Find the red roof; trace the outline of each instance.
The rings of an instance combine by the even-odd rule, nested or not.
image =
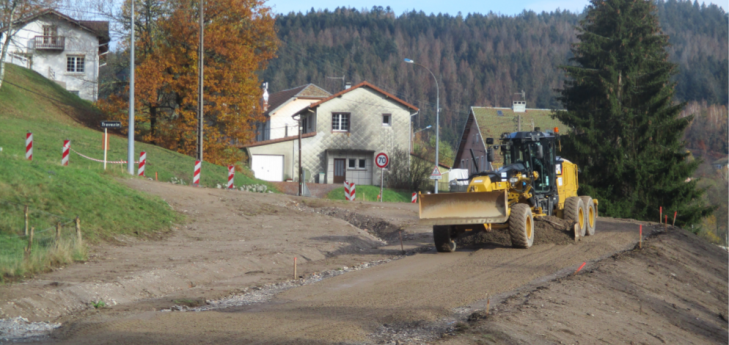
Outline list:
[[[391,99],[396,102],[408,108],[418,111],[418,108],[410,104],[387,92],[371,84],[364,80],[363,82],[344,90],[337,93],[329,97],[323,99],[315,103],[311,104],[308,108],[315,108],[324,103],[330,100],[341,96],[349,92],[361,87],[367,87],[380,93]]]

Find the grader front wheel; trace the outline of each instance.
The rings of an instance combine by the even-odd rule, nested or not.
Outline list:
[[[447,226],[433,226],[433,234],[434,242],[437,252],[454,252],[456,249],[456,244],[451,235],[451,227]]]
[[[525,204],[515,204],[512,208],[508,223],[512,245],[513,247],[520,248],[529,248],[532,246],[534,239],[534,225],[532,213],[530,207]]]

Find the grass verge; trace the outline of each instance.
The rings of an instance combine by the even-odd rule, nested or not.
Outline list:
[[[378,186],[366,185],[356,185],[356,200],[363,201],[378,201],[377,198],[380,192],[380,188]],[[385,188],[383,192],[384,194],[384,202],[411,202],[411,192],[406,191],[402,191]],[[327,199],[336,200],[345,200],[344,193],[344,187],[340,187],[329,192],[326,196]]]

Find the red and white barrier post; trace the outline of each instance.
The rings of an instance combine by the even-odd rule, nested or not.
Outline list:
[[[26,159],[32,161],[33,149],[33,137],[32,132],[28,132],[27,131],[25,144],[26,148]]]
[[[140,153],[140,156],[138,170],[138,176],[145,176],[145,172],[146,158],[146,151],[145,153],[144,151]]]
[[[228,168],[228,181],[227,188],[229,189],[233,189],[234,187],[234,180],[235,170],[235,166],[231,165],[229,165]]]
[[[417,203],[417,194],[418,193],[414,192],[413,191],[411,199],[411,203]]]
[[[356,195],[356,187],[354,182],[349,182],[345,181],[344,183],[345,199],[349,201],[355,201]]]
[[[195,162],[195,166],[194,171],[192,185],[196,187],[199,187],[199,183],[201,168],[201,161],[197,160]]]
[[[68,166],[69,161],[70,145],[70,140],[64,140],[62,151],[62,166]]]

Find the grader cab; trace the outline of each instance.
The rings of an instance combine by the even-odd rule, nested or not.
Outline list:
[[[534,217],[555,216],[568,220],[573,224],[577,236],[593,235],[595,231],[598,201],[588,196],[577,196],[578,184],[578,167],[573,163],[556,155],[559,136],[556,132],[542,132],[538,128],[530,132],[503,133],[500,145],[493,145],[493,139],[487,139],[487,157],[490,162],[494,161],[494,150],[499,150],[503,158],[503,166],[497,170],[477,172],[469,176],[469,184],[465,193],[420,194],[419,207],[420,223],[433,225],[433,233],[436,249],[440,252],[453,252],[456,248],[455,240],[459,234],[468,231],[508,230],[513,247],[530,248],[534,240]]]

